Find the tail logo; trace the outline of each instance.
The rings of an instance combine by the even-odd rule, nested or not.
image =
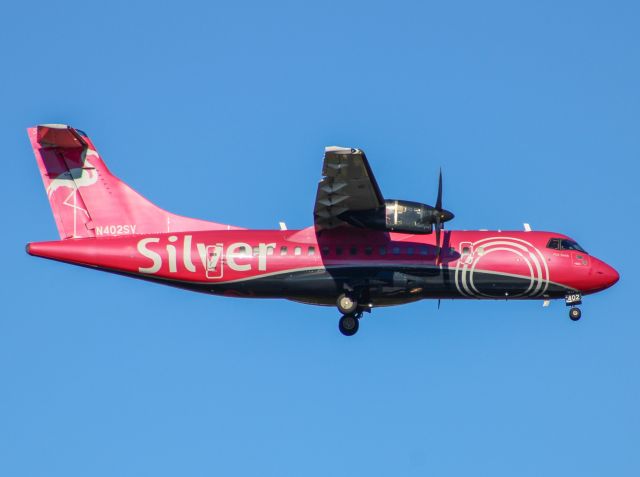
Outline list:
[[[90,156],[100,157],[95,150],[87,149],[84,154],[84,159],[83,161],[84,167],[80,168],[74,168],[64,172],[53,179],[52,179],[47,188],[47,192],[49,199],[58,188],[63,187],[69,188],[75,190],[78,188],[91,186],[97,182],[98,178],[98,174],[91,163],[86,159]]]
[[[52,179],[47,188],[47,193],[50,200],[54,192],[60,188],[72,189],[68,196],[63,200],[62,204],[67,207],[73,209],[73,238],[79,237],[78,232],[78,212],[85,214],[90,220],[90,216],[87,210],[79,204],[77,196],[79,188],[84,187],[88,187],[96,183],[98,179],[98,173],[94,166],[89,162],[88,157],[93,156],[100,158],[96,151],[87,148],[83,153],[83,167],[70,169],[64,172]]]

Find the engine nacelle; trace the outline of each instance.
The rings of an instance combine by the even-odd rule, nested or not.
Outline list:
[[[371,210],[345,212],[339,217],[343,220],[354,226],[364,228],[368,228],[376,230],[389,231],[412,234],[429,234],[433,232],[433,224],[435,216],[437,213],[436,209],[428,205],[411,201],[391,200],[386,200],[384,207]]]

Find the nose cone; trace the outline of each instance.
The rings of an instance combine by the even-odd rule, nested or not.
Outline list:
[[[598,260],[593,266],[593,275],[597,283],[598,289],[602,290],[610,287],[616,283],[619,279],[619,274],[614,268],[602,261]]]

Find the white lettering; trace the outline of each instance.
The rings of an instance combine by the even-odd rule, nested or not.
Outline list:
[[[206,270],[207,268],[207,248],[205,244],[201,243],[197,243],[197,250],[204,269]]]
[[[220,259],[223,257],[223,244],[216,244],[215,246],[211,246],[207,247],[207,253],[208,253],[206,265],[206,271],[216,271],[219,262],[222,262],[221,265],[222,266],[223,260]]]
[[[191,249],[192,235],[184,235],[183,252],[183,260],[185,268],[190,272],[197,272],[191,258]]]
[[[254,257],[257,256],[257,270],[265,272],[268,268],[268,256],[273,254],[277,243],[259,243],[257,247],[257,255],[252,255],[252,246],[244,242],[231,243],[225,250],[224,244],[207,245],[206,243],[195,243],[195,250],[193,250],[193,235],[185,235],[181,237],[176,235],[172,235],[164,239],[158,238],[146,238],[139,241],[136,248],[140,254],[153,262],[147,267],[139,267],[139,272],[152,274],[156,273],[162,268],[164,258],[168,260],[168,273],[177,273],[179,265],[191,273],[195,273],[199,270],[193,260],[192,252],[196,252],[206,273],[217,270],[225,262],[230,269],[239,272],[245,272],[253,270],[255,266]],[[165,242],[166,255],[149,249],[147,245],[155,243],[159,244],[161,240]],[[117,225],[103,227],[100,233],[117,235],[119,230]],[[134,232],[135,226],[122,225],[121,233]],[[180,238],[182,238],[182,253],[179,254],[175,243],[179,243]]]
[[[162,263],[162,257],[157,253],[147,248],[147,244],[152,243],[159,243],[160,239],[158,238],[147,238],[139,241],[137,247],[138,251],[145,257],[153,261],[153,265],[150,267],[139,267],[139,273],[156,273],[160,270]]]
[[[132,224],[128,225],[113,225],[95,226],[95,232],[97,236],[108,235],[128,235],[135,234],[136,232],[137,225]]]
[[[276,243],[271,243],[267,244],[263,243],[259,244],[258,268],[259,271],[266,271],[266,259],[268,252],[269,248],[275,248]]]
[[[226,258],[227,263],[232,270],[239,271],[248,271],[252,268],[251,264],[239,264],[236,262],[236,258],[251,258],[251,248],[249,244],[241,242],[237,242],[230,245],[227,249]],[[243,249],[243,252],[240,252],[240,249]]]
[[[169,269],[170,273],[177,273],[176,252],[176,246],[167,244],[166,247],[169,263]],[[174,236],[170,236],[168,239],[169,242],[176,242],[178,237]]]

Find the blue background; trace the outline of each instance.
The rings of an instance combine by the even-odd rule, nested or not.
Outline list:
[[[637,293],[638,181],[640,146],[640,11],[637,2],[473,1],[445,2],[236,2],[6,2],[0,16],[0,136],[4,173],[2,185],[0,360],[0,476],[270,475],[487,475],[640,475],[639,317],[634,304]],[[112,171],[157,204],[177,213],[254,228],[276,228],[279,219],[296,229],[310,224],[324,145],[356,146],[365,149],[385,196],[434,203],[439,166],[445,171],[444,204],[457,215],[451,227],[518,229],[527,221],[536,229],[563,232],[618,269],[623,279],[613,288],[585,300],[581,322],[571,323],[563,303],[511,302],[445,301],[439,311],[433,301],[379,310],[366,317],[357,336],[348,340],[337,332],[337,311],[277,300],[254,301],[205,296],[30,257],[23,252],[26,242],[59,238],[24,128],[46,122],[67,122],[88,132]]]

